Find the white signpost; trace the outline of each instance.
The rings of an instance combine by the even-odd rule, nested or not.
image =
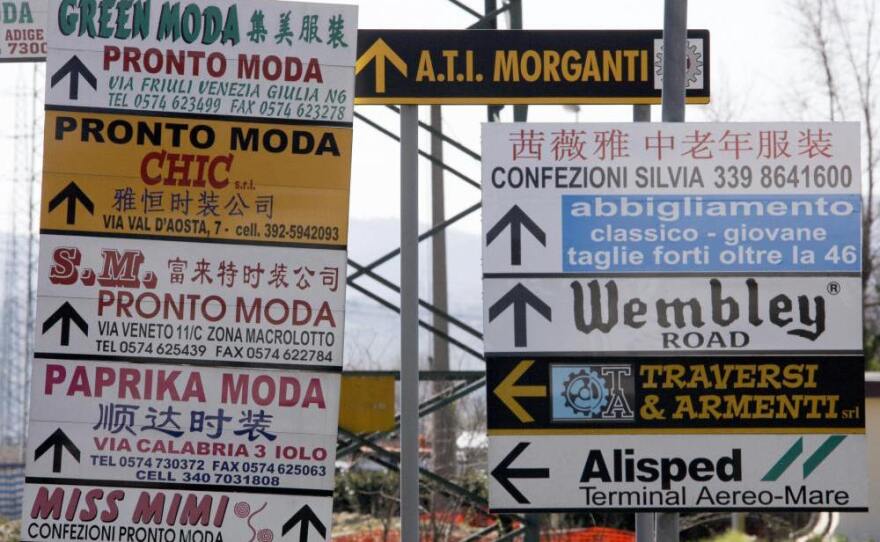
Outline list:
[[[865,510],[868,490],[857,466],[865,463],[863,380],[859,369],[862,349],[861,218],[859,127],[855,123],[491,124],[483,125],[483,256],[484,338],[488,374],[490,507],[497,512],[593,509],[646,511],[778,509]],[[792,406],[800,401],[835,405],[843,389],[851,403],[828,416]],[[652,365],[665,364],[671,376],[659,389],[651,382]],[[813,380],[783,379],[807,367],[813,374],[836,375]],[[743,371],[734,384],[723,367],[733,365]],[[769,402],[782,392],[793,395],[784,407]],[[747,407],[753,398],[763,404],[753,411]]]

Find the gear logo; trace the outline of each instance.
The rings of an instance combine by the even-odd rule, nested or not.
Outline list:
[[[704,88],[704,48],[702,39],[688,39],[686,50],[686,89],[697,90]],[[654,84],[655,89],[662,89],[663,63],[663,39],[655,39],[654,44],[654,69],[655,73]]]
[[[552,364],[550,369],[552,396],[551,404],[553,421],[577,422],[634,421],[634,413],[631,407],[635,400],[634,371],[632,365],[614,364],[598,364],[584,365]]]
[[[591,369],[582,369],[579,371],[571,374],[564,384],[564,390],[561,394],[565,401],[564,405],[576,413],[586,416],[594,416],[601,413],[604,408],[608,403],[608,390],[605,380],[595,371]]]

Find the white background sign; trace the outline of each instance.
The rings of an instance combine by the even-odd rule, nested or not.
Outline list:
[[[660,435],[490,436],[489,458],[491,507],[494,512],[537,509],[647,509],[680,511],[686,509],[836,509],[865,510],[868,498],[867,480],[862,470],[852,466],[864,463],[865,435],[802,435],[796,434],[773,435]],[[527,478],[518,469],[545,469]],[[794,456],[790,463],[781,459],[788,451]],[[499,481],[499,477],[508,482],[507,488]]]
[[[330,529],[317,518],[330,518],[332,506],[331,498],[249,493],[234,493],[81,486],[66,486],[30,483],[26,485],[23,510],[26,522],[22,529],[22,537],[30,540],[65,541],[95,540],[133,542],[151,537],[167,541],[200,540],[208,541],[257,539],[263,541],[299,540],[301,529],[308,529],[309,539],[326,537]]]
[[[215,0],[208,5],[167,2],[135,2],[124,21],[119,19],[118,10],[109,10],[106,26],[99,24],[97,11],[92,18],[81,17],[76,2],[52,0],[49,7],[60,16],[52,19],[48,29],[50,45],[58,52],[47,57],[46,104],[163,113],[251,117],[284,120],[296,119],[325,122],[352,122],[353,70],[356,50],[357,10],[356,6],[289,2]],[[80,76],[77,97],[72,96],[70,82],[58,75],[70,69],[84,69],[95,79],[94,89],[85,76]],[[75,57],[82,67],[69,63]]]
[[[512,278],[484,280],[485,348],[487,353],[524,352],[593,353],[609,352],[680,353],[687,350],[738,352],[759,351],[797,352],[812,351],[861,351],[862,343],[860,306],[861,286],[859,278],[787,277],[719,277],[625,278],[604,276],[595,278]],[[713,300],[712,281],[721,287]],[[522,311],[522,324],[517,326],[517,311]],[[616,324],[609,326],[609,316],[616,316]],[[593,292],[600,304],[593,304]],[[665,310],[658,313],[658,302]],[[678,326],[676,312],[682,317]],[[737,318],[732,318],[735,305]],[[616,291],[616,303],[611,302]],[[517,329],[522,342],[517,341]]]
[[[54,432],[60,429],[82,456],[77,460],[69,449],[62,451],[60,469],[54,464],[52,451],[28,455],[28,472],[33,476],[57,476],[79,479],[163,482],[260,487],[332,489],[340,374],[298,371],[218,369],[168,365],[61,361],[37,359],[34,366],[29,450],[53,447]]]
[[[252,246],[244,250],[238,245],[45,235],[41,239],[38,322],[50,322],[65,302],[87,323],[88,333],[70,321],[67,345],[63,345],[63,318],[38,334],[37,351],[135,358],[165,358],[340,367],[343,343],[345,251],[336,250]]]

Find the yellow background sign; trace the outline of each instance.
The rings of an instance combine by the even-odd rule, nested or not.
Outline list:
[[[46,120],[42,226],[43,230],[89,232],[131,235],[328,245],[346,245],[352,128],[338,128],[106,114],[47,111]]]
[[[395,407],[395,379],[391,376],[363,376],[343,375],[341,391],[339,426],[347,430],[356,433],[362,433],[380,431],[389,431],[394,427]]]

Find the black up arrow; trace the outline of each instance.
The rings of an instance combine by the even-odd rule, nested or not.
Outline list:
[[[61,472],[62,452],[66,448],[70,455],[79,463],[80,459],[80,451],[75,445],[59,427],[35,450],[34,461],[39,460],[49,449],[53,449],[53,463],[52,472],[57,473]]]
[[[283,526],[282,531],[282,537],[288,533],[291,529],[299,523],[301,523],[299,542],[308,542],[308,532],[309,524],[312,524],[317,531],[321,535],[322,539],[326,538],[326,527],[308,505],[304,505],[298,512],[288,519]]]
[[[76,210],[76,204],[78,200],[89,213],[93,215],[94,207],[93,203],[79,187],[72,181],[49,202],[48,209],[50,213],[63,202],[67,201],[67,211],[66,222],[69,226],[75,224]]]
[[[488,246],[510,225],[511,265],[517,266],[521,265],[521,256],[522,248],[521,233],[523,225],[541,245],[546,246],[546,238],[545,233],[519,206],[515,205],[486,233],[486,242]]]
[[[527,336],[526,307],[530,306],[548,321],[552,321],[552,312],[550,307],[519,282],[513,288],[490,307],[489,312],[489,322],[493,321],[509,307],[513,304],[514,318],[514,342],[516,347],[527,347]]]
[[[70,76],[69,99],[74,100],[78,100],[79,78],[83,77],[88,84],[97,91],[97,79],[88,69],[78,57],[74,54],[51,78],[50,83],[52,88],[69,74]]]
[[[492,471],[491,474],[508,492],[519,504],[530,504],[530,502],[520,490],[510,482],[511,479],[546,479],[550,477],[549,468],[509,468],[512,463],[516,460],[529,445],[529,442],[520,442],[514,448]]]
[[[61,346],[68,346],[70,337],[70,322],[73,321],[80,330],[88,337],[88,325],[76,311],[68,302],[64,302],[42,325],[42,333],[44,334],[48,331],[60,320],[62,325],[60,342]]]

